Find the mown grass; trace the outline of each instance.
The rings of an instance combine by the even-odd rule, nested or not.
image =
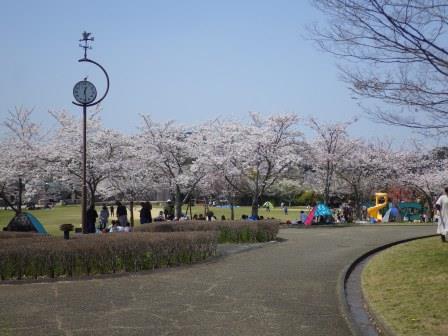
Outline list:
[[[75,205],[73,206],[57,206],[52,209],[45,209],[29,211],[31,213],[42,223],[49,234],[53,235],[62,236],[62,232],[58,229],[60,224],[69,223],[79,227],[81,222],[80,217],[80,205]],[[273,217],[282,221],[291,220],[296,220],[298,219],[301,208],[293,208],[288,210],[288,215],[285,215],[281,208],[276,208],[268,212],[264,209],[259,209],[259,214],[267,218]],[[7,225],[14,215],[13,211],[7,210],[0,210],[0,230]],[[230,219],[230,209],[224,208],[210,207],[210,209],[219,220],[223,214],[228,219]],[[250,207],[239,207],[235,209],[235,219],[240,219],[243,214],[250,215],[251,210]],[[139,214],[140,206],[135,206],[134,211],[135,225],[139,227]],[[204,206],[196,206],[192,208],[192,214],[204,214]],[[161,208],[152,208],[152,214],[153,218],[157,216]],[[102,207],[98,206],[97,208],[98,214],[101,208]],[[182,211],[187,212],[186,206]]]
[[[362,284],[364,293],[373,311],[384,320],[397,335],[415,336],[432,335],[430,336],[448,335],[448,290],[448,243],[442,243],[438,237],[414,241],[393,247],[374,257],[367,265],[362,275]]]

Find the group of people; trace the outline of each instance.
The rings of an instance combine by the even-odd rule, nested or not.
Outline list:
[[[105,205],[102,206],[99,216],[93,204],[87,209],[86,217],[87,229],[88,233],[96,233],[96,220],[99,217],[99,230],[108,232],[125,231],[130,225],[127,216],[127,209],[120,201],[115,202],[116,210],[112,204],[109,208]],[[445,243],[448,239],[448,187],[446,187],[444,195],[440,196],[436,202],[435,207],[439,214],[438,219],[438,224],[437,233],[441,236],[441,240]],[[151,212],[152,206],[150,202],[142,202],[140,212],[140,224],[151,223],[153,220]],[[153,221],[174,220],[174,206],[172,202],[168,200],[164,210],[159,212],[159,214]],[[348,205],[344,205],[340,210],[336,212],[336,218],[337,222],[350,222],[353,218],[353,213],[352,208]],[[212,221],[216,219],[212,211],[208,211],[207,216],[195,214],[192,218],[194,220],[207,220]],[[304,224],[308,215],[303,209],[300,213],[297,223]],[[262,220],[263,216],[250,217],[243,215],[242,220]],[[108,226],[109,218],[115,214],[118,220],[112,220],[111,226]],[[186,215],[178,220],[189,219],[189,218]],[[225,220],[224,214],[220,220]],[[283,208],[287,208],[283,203]],[[288,212],[285,209],[285,214]]]
[[[114,227],[129,227],[130,225],[128,221],[127,214],[127,208],[120,201],[115,202],[116,210],[112,204],[109,208],[105,205],[103,205],[100,211],[99,216],[96,210],[94,205],[90,206],[86,213],[86,221],[87,233],[97,233],[96,221],[99,217],[99,225],[98,230],[103,231],[107,230],[108,231]],[[112,220],[110,226],[108,226],[110,217],[114,216],[115,214],[117,218],[117,221]]]
[[[202,213],[198,215],[196,214],[195,213],[192,217],[192,220],[200,220],[213,221],[218,220],[212,211],[208,211],[205,217]],[[224,215],[222,215],[221,218],[221,220],[225,220],[226,219]],[[185,219],[188,219],[188,215],[187,218]]]
[[[130,224],[128,220],[128,211],[125,205],[118,201],[115,204],[108,207],[106,205],[102,205],[99,215],[94,205],[90,206],[86,213],[87,233],[94,233],[98,230],[102,232],[113,232],[126,231],[125,228],[129,228]],[[168,200],[163,211],[160,211],[158,216],[153,219],[152,216],[152,205],[150,201],[140,203],[141,208],[139,213],[140,219],[140,224],[147,224],[156,221],[174,220],[175,216],[174,203],[170,200]],[[111,224],[109,226],[109,218],[116,216],[117,220],[111,220]],[[98,229],[96,226],[97,218],[99,222]],[[189,218],[181,218],[185,220]]]

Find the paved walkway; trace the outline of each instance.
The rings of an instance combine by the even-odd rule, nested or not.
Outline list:
[[[286,242],[269,244],[264,247],[233,255],[200,265],[138,275],[94,280],[18,285],[0,285],[0,335],[227,335],[333,335],[351,335],[348,327],[340,312],[337,291],[338,277],[346,265],[362,253],[381,244],[410,237],[434,233],[435,228],[426,226],[406,227],[365,226],[361,227],[303,229],[283,229],[280,235]]]

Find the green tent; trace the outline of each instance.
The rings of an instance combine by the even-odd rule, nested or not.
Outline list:
[[[263,205],[262,207],[267,209],[270,210],[274,208],[273,204],[271,202],[267,201],[263,204]]]

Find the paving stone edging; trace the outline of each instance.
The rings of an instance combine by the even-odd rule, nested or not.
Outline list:
[[[400,244],[416,240],[439,236],[435,234],[428,235],[410,238],[393,242],[379,246],[366,252],[347,265],[341,273],[338,280],[338,294],[340,306],[340,310],[350,329],[353,335],[358,336],[364,336],[364,335],[354,318],[349,306],[347,299],[347,284],[348,280],[354,271],[363,261],[384,250],[394,246]],[[395,335],[391,330],[383,319],[375,315],[370,307],[369,303],[365,300],[367,307],[367,314],[374,320],[374,324],[378,326],[382,331],[382,335],[391,336]]]

